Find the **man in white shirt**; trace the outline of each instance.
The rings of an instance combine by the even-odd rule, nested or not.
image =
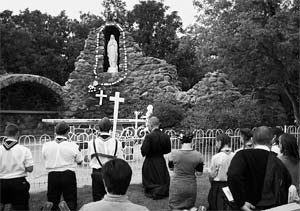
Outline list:
[[[52,211],[58,209],[58,206],[68,206],[72,210],[76,210],[77,204],[77,188],[75,170],[76,166],[81,164],[83,160],[82,154],[79,150],[79,146],[75,143],[68,140],[69,126],[63,122],[56,125],[55,131],[56,135],[54,140],[49,142],[45,143],[42,148],[42,155],[45,162],[45,166],[48,173],[48,184],[47,197],[49,202],[53,203]],[[59,204],[61,196],[62,194],[65,201]]]
[[[103,182],[102,177],[102,166],[108,161],[115,158],[123,158],[122,147],[120,143],[116,140],[112,138],[109,132],[112,128],[112,124],[110,120],[105,116],[99,123],[100,135],[96,139],[89,142],[88,145],[88,157],[90,161],[90,166],[92,169],[92,189],[93,201],[98,201],[102,199],[106,193]]]
[[[0,197],[0,210],[4,209],[5,204],[11,204],[13,210],[29,210],[29,194],[30,184],[26,181],[27,172],[33,172],[33,161],[32,154],[29,149],[23,146],[18,144],[18,140],[19,130],[18,126],[14,124],[8,124],[5,129],[5,135],[7,138],[0,147],[0,190],[1,188]]]

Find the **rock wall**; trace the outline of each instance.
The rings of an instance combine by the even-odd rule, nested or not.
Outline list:
[[[219,71],[214,71],[216,72],[210,72],[205,74],[204,78],[196,84],[189,90],[185,92],[183,92],[179,91],[176,95],[176,99],[181,102],[185,104],[197,104],[204,101],[208,101],[208,102],[214,97],[218,95],[221,95],[227,98],[229,98],[233,101],[241,97],[241,95],[237,88],[233,85],[231,81],[228,80],[228,76],[226,74]]]
[[[125,103],[120,106],[119,116],[122,118],[129,117],[133,117],[133,113],[135,109],[139,110],[144,109],[150,104],[154,102],[158,94],[162,94],[167,92],[176,94],[180,89],[177,73],[175,66],[166,63],[166,61],[151,57],[144,57],[141,50],[128,33],[125,33],[125,40],[120,40],[120,71],[115,74],[103,72],[103,65],[104,44],[101,29],[96,29],[90,33],[86,41],[84,49],[80,54],[75,64],[75,69],[70,75],[69,79],[63,88],[66,92],[65,99],[65,109],[64,116],[67,118],[100,118],[104,116],[112,116],[114,103],[108,100],[108,98],[104,98],[102,106],[98,106],[99,99],[94,96],[100,91],[88,93],[88,86],[96,82],[98,88],[102,89],[106,95],[113,96],[116,91],[120,92],[120,96],[125,98]],[[125,67],[125,53],[127,57],[127,70]],[[116,83],[113,85],[100,85],[106,83]],[[97,74],[94,74],[95,65]],[[121,49],[125,49],[124,44],[126,47],[126,51]],[[98,61],[95,60],[97,55]]]

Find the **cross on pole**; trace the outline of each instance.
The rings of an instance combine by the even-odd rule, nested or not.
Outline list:
[[[119,103],[122,102],[122,103],[124,102],[124,98],[120,98],[120,94],[119,92],[115,92],[115,96],[114,97],[110,97],[109,99],[110,101],[114,101],[114,108],[113,125],[113,130],[112,137],[114,138],[116,137],[116,133],[117,125],[118,115]]]
[[[107,95],[104,95],[103,90],[100,90],[100,94],[97,94],[94,96],[99,97],[99,106],[101,106],[103,101],[103,98],[107,97]]]

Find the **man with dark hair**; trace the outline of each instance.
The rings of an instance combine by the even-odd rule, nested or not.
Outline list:
[[[146,196],[155,199],[161,199],[169,196],[170,178],[165,159],[164,154],[171,152],[171,146],[170,137],[159,129],[160,123],[159,119],[156,117],[151,117],[148,123],[148,127],[151,132],[145,136],[141,149],[142,156],[145,156],[145,158],[142,169],[142,182]]]
[[[29,192],[30,186],[26,179],[27,172],[33,172],[33,161],[32,154],[29,149],[23,146],[18,144],[18,140],[19,130],[18,126],[14,124],[8,124],[5,129],[5,134],[6,138],[3,143],[0,147],[0,210],[3,210],[6,204],[11,204],[13,210],[29,210]]]
[[[90,161],[90,166],[92,169],[92,189],[93,201],[98,201],[102,199],[106,193],[102,178],[102,166],[108,161],[117,157],[122,158],[123,157],[121,144],[116,140],[111,137],[110,132],[112,125],[111,121],[105,116],[99,123],[100,135],[96,139],[89,142],[88,145],[88,157]]]
[[[285,166],[283,164],[276,156],[276,154],[270,151],[271,143],[273,136],[273,132],[271,128],[264,126],[262,126],[255,129],[253,133],[253,138],[254,148],[240,151],[233,157],[228,172],[228,184],[233,196],[235,203],[238,208],[246,211],[256,209],[266,209],[287,203],[288,189],[291,184],[291,177]]]
[[[132,175],[132,171],[131,168],[126,161],[116,158],[105,163],[102,168],[102,172],[104,184],[107,191],[107,193],[104,197],[103,200],[86,204],[79,211],[96,211],[100,210],[111,211],[149,211],[146,207],[135,204],[129,201],[126,193],[130,183]]]
[[[55,210],[59,207],[62,209],[66,209],[67,206],[71,210],[76,210],[77,206],[77,187],[75,171],[76,166],[81,164],[83,160],[81,153],[77,144],[68,140],[68,133],[70,129],[68,125],[64,122],[56,124],[55,131],[56,135],[54,140],[49,142],[45,143],[42,148],[42,155],[45,162],[45,166],[48,173],[48,186],[47,193],[48,203],[45,204],[44,210],[51,210],[49,209]],[[60,202],[61,195],[63,195],[64,201]]]

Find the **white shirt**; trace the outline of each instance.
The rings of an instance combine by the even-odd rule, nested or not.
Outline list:
[[[279,155],[282,153],[280,153],[280,149],[278,145],[272,145],[271,147],[271,151],[275,152],[278,156]]]
[[[1,144],[0,149],[0,179],[10,179],[14,178],[25,177],[27,176],[27,172],[25,171],[25,167],[28,167],[33,166],[33,160],[31,151],[28,148],[18,144],[17,144],[9,150],[6,150]]]
[[[234,155],[230,148],[223,148],[221,151],[213,156],[211,162],[210,172],[209,172],[214,181],[227,181],[227,172],[232,159]]]
[[[255,144],[254,149],[262,149],[268,151],[270,151],[270,148],[268,146],[264,145],[256,145]]]
[[[75,169],[77,165],[77,163],[81,163],[83,161],[83,157],[80,151],[79,152],[79,147],[76,143],[68,141],[66,137],[60,136],[56,136],[56,139],[65,139],[65,140],[59,143],[56,140],[45,143],[42,148],[42,154],[43,158],[45,161],[45,165],[46,169],[48,172],[55,171],[64,171],[68,170],[75,171]]]
[[[101,137],[97,137],[95,140],[95,145],[97,153],[100,153],[108,155],[114,156],[115,152],[116,144],[116,140],[111,137],[109,137],[106,139],[102,139]],[[95,168],[97,169],[102,168],[99,163],[96,157],[93,157],[92,159],[92,155],[95,154],[94,146],[93,144],[93,140],[88,142],[88,157],[90,161],[90,163],[89,164],[91,168]],[[118,142],[116,157],[123,159],[122,147],[120,142]],[[103,166],[108,160],[109,162],[110,158],[100,156],[99,154],[98,157],[100,161],[102,164]],[[101,135],[111,135],[108,133],[101,133]]]

